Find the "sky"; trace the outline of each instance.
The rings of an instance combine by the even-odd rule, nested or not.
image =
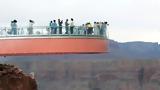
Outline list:
[[[98,21],[107,21],[109,24],[108,30],[109,36],[109,38],[120,42],[140,41],[151,42],[156,42],[160,43],[160,0],[0,0],[0,27],[6,27],[10,26],[10,21],[14,19],[18,19],[18,25],[21,26],[26,26],[28,23],[29,18],[34,20],[36,25],[48,25],[49,21],[54,19],[58,19],[59,18],[65,20],[66,18],[71,19],[69,18],[74,18],[75,24],[80,25],[89,21],[91,22]]]

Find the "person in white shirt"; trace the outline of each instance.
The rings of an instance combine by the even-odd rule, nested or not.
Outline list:
[[[74,26],[74,22],[73,18],[71,18],[70,29],[70,34],[73,34],[74,30],[73,32]]]
[[[100,31],[98,26],[98,22],[94,22],[94,35],[99,35],[99,31]]]

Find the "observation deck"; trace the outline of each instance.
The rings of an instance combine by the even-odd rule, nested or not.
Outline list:
[[[106,29],[108,28],[94,28],[94,26],[91,30],[93,31],[89,31],[89,29],[84,28],[81,26],[75,26],[73,29],[73,33],[70,32],[70,28],[69,27],[67,28],[63,26],[62,27],[58,27],[56,28],[56,32],[52,32],[52,30],[50,27],[46,26],[35,26],[31,28],[31,29],[27,27],[21,27],[14,29],[15,30],[17,31],[13,32],[13,29],[14,28],[1,28],[0,31],[0,56],[9,56],[26,55],[30,55],[49,54],[86,54],[101,53],[105,53],[109,50],[108,49]],[[32,33],[28,33],[31,32],[28,30],[32,30]],[[67,30],[67,34],[66,32]]]

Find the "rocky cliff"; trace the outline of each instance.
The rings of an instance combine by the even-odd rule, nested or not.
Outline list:
[[[0,90],[37,90],[37,85],[35,79],[31,76],[24,74],[22,70],[12,65],[2,64],[0,64]]]

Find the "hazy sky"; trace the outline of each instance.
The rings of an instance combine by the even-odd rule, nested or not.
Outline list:
[[[73,17],[78,25],[86,22],[89,21],[93,22],[94,21],[108,21],[110,25],[109,28],[109,36],[110,38],[121,42],[130,41],[135,41],[160,42],[160,0],[0,0],[0,25],[1,27],[10,25],[10,21],[17,18],[19,26],[20,25],[27,25],[27,20],[32,19],[35,21],[36,25],[48,25],[49,20],[57,19],[59,18],[64,19]]]

